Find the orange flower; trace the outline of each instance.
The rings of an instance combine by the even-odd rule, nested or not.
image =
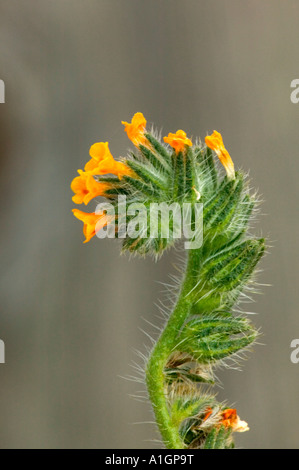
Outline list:
[[[244,432],[248,430],[249,430],[249,428],[247,422],[243,421],[242,422],[237,414],[236,409],[227,409],[222,412],[222,419],[221,424],[225,426],[226,428],[230,428],[235,432]]]
[[[113,220],[113,216],[109,216],[105,214],[87,213],[77,209],[73,209],[72,211],[75,217],[84,222],[83,231],[86,238],[85,243],[89,241],[94,235]]]
[[[111,184],[96,182],[92,174],[88,172],[83,172],[82,170],[78,170],[79,176],[74,178],[71,184],[71,188],[75,194],[72,199],[74,203],[79,204],[83,203],[86,205],[95,197],[105,195],[105,191],[111,187]]]
[[[147,122],[142,113],[138,112],[139,113],[135,113],[130,123],[123,121],[122,120],[122,124],[126,127],[124,129],[127,134],[129,139],[133,142],[134,145],[138,147],[140,144],[144,145],[148,145],[147,140],[144,134],[146,131],[145,127]]]
[[[206,145],[211,149],[215,151],[226,171],[228,178],[233,179],[235,178],[234,164],[228,152],[224,146],[222,137],[220,133],[214,130],[213,134],[210,136],[206,136],[205,139]]]
[[[115,160],[110,152],[108,145],[108,142],[100,142],[92,145],[89,152],[91,157],[92,157],[90,161],[86,163],[85,168],[84,168],[86,172],[90,172],[94,175],[112,174],[117,175],[120,180],[124,175],[128,175],[132,176],[133,173],[131,169],[129,168],[123,163]]]
[[[175,134],[173,133],[169,133],[167,137],[164,137],[164,142],[168,143],[171,147],[173,147],[176,153],[178,153],[184,150],[186,145],[188,146],[192,146],[192,142],[191,141],[183,130],[178,130]]]

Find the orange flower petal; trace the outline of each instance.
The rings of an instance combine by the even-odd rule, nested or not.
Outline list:
[[[96,168],[98,167],[99,163],[106,159],[113,160],[114,160],[112,155],[109,149],[109,145],[108,142],[100,142],[93,144],[90,148],[89,153],[91,157],[90,161],[86,163],[85,167],[85,171],[92,171]]]
[[[174,148],[175,152],[178,153],[185,150],[185,146],[192,146],[192,142],[191,141],[183,130],[178,130],[175,134],[173,133],[169,133],[167,137],[164,137],[164,142],[168,143],[172,148]]]
[[[111,216],[107,216],[106,214],[86,213],[77,209],[73,209],[72,211],[75,217],[82,221],[84,225],[83,230],[86,239],[84,243],[88,242],[94,235],[106,225],[112,221],[113,217]]]
[[[112,174],[116,175],[120,179],[125,175],[133,176],[134,174],[132,170],[128,166],[121,162],[115,160],[112,155],[110,151],[108,146],[108,142],[100,142],[92,145],[89,152],[91,157],[92,157],[90,161],[86,163],[85,167],[85,171],[89,172],[93,175],[97,175]]]
[[[214,130],[213,134],[205,137],[205,141],[207,146],[211,149],[215,151],[217,155],[224,167],[226,171],[228,178],[233,179],[235,178],[235,174],[234,165],[232,160],[228,152],[224,146],[222,137],[220,133]]]
[[[71,184],[71,188],[72,190],[75,194],[72,198],[73,202],[77,204],[79,204],[83,203],[85,197],[88,193],[84,179],[81,175],[74,178]]]
[[[109,149],[109,143],[107,142],[100,142],[93,144],[90,148],[89,153],[92,158],[99,162],[100,161],[106,158],[110,158],[113,159],[113,157]]]
[[[147,140],[144,134],[146,131],[146,125],[147,121],[146,120],[141,112],[136,112],[138,113],[135,113],[130,123],[123,121],[122,122],[122,123],[125,127],[125,132],[127,133],[128,137],[133,143],[133,144],[138,147],[141,143],[143,145],[147,145]]]
[[[99,163],[98,161],[92,158],[85,164],[84,170],[87,172],[91,172],[95,174],[94,171],[98,167]]]
[[[105,196],[105,191],[112,186],[109,184],[95,181],[95,180],[92,174],[87,172],[83,172],[82,170],[78,170],[79,176],[74,179],[71,184],[71,188],[75,194],[72,199],[74,203],[79,204],[85,203],[83,204],[87,205],[90,201],[90,200],[98,196]]]

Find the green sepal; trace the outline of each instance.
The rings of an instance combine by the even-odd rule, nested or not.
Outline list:
[[[169,166],[172,166],[172,161],[170,153],[167,150],[162,143],[157,140],[153,135],[149,133],[145,133],[145,136],[155,150],[164,160]]]
[[[224,178],[219,187],[216,193],[214,193],[212,197],[208,200],[206,200],[207,196],[203,198],[204,207],[203,212],[204,222],[204,226],[207,231],[213,225],[213,221],[225,204],[233,192],[236,185],[236,180],[231,180]]]
[[[236,173],[236,178],[233,180],[229,180],[226,176],[220,185],[216,193],[211,199],[204,204],[204,225],[206,230],[207,230],[213,227],[217,228],[219,221],[223,221],[231,211],[232,209],[236,208],[239,203],[242,189],[243,189],[243,175]]]
[[[201,277],[206,279],[208,284],[211,289],[218,289],[218,291],[230,291],[245,283],[249,278],[261,256],[263,255],[265,248],[265,242],[263,238],[258,240],[247,240],[229,249],[222,251],[210,259],[209,258],[203,266]]]
[[[199,167],[199,171],[202,175],[202,180],[204,184],[204,191],[207,195],[214,194],[216,189],[218,185],[218,177],[213,156],[212,151],[207,147],[203,148],[199,147],[195,147],[194,150],[195,159]]]
[[[116,186],[110,188],[105,191],[105,196],[112,196],[125,195],[129,195],[130,193],[128,189],[123,186]]]
[[[195,393],[195,396],[186,395],[188,396],[177,397],[173,402],[170,411],[171,415],[171,419],[174,424],[179,427],[179,434],[185,445],[189,447],[195,441],[204,441],[206,433],[201,427],[204,422],[206,413],[210,408],[214,408],[218,406],[214,396],[212,395],[207,395],[203,394],[202,397]]]
[[[226,428],[226,427],[222,425],[218,427],[215,427],[210,431],[206,437],[203,449],[226,449],[233,448],[234,445],[232,441],[231,436],[232,432],[230,428]]]
[[[192,201],[196,201],[196,195],[194,189],[195,187],[197,190],[196,186],[196,182],[194,168],[194,155],[190,146],[186,151],[185,170],[185,198]]]
[[[167,189],[167,182],[165,178],[161,178],[161,174],[160,172],[159,176],[151,170],[149,169],[147,165],[140,162],[139,162],[128,160],[126,163],[141,179],[145,183],[149,185],[153,185],[154,189],[159,190],[166,191]]]
[[[177,383],[181,383],[189,381],[196,383],[202,383],[213,384],[216,382],[210,377],[205,377],[196,371],[196,364],[195,367],[192,363],[180,365],[179,367],[167,368],[164,369],[165,376],[165,380],[167,384],[171,384],[175,382]]]
[[[207,363],[222,359],[229,356],[246,347],[256,339],[257,333],[246,319],[242,318],[235,318],[225,319],[210,317],[199,317],[191,320],[184,326],[178,338],[177,350],[183,353],[187,353],[200,363]]]
[[[139,149],[141,153],[151,165],[159,171],[167,171],[167,173],[170,173],[171,169],[165,162],[163,158],[156,156],[149,148],[144,146],[140,143],[139,148]]]
[[[209,171],[209,173],[211,181],[210,185],[213,190],[217,189],[218,183],[218,177],[216,169],[212,151],[210,148],[206,147],[204,151],[204,159],[205,165]]]
[[[99,182],[112,183],[116,185],[122,184],[118,177],[110,177],[102,175],[100,175],[95,177],[95,180]]]
[[[214,218],[210,219],[209,224],[214,226],[216,232],[220,232],[224,230],[228,226],[235,215],[240,202],[242,196],[243,184],[243,178],[239,176],[239,178],[236,178],[234,187],[227,199],[217,214],[215,214]]]
[[[234,245],[241,240],[246,231],[255,202],[251,200],[249,195],[246,194],[242,201],[238,205],[235,212],[232,216],[227,222],[225,227],[220,223],[218,227],[213,234],[211,238],[205,240],[205,245],[209,245],[204,247],[205,251],[216,252],[221,250],[226,249]],[[221,228],[223,230],[218,230]]]
[[[185,193],[185,168],[184,157],[183,155],[180,151],[178,154],[174,153],[173,158],[175,162],[175,173],[173,185],[173,197],[175,201],[179,200],[183,200],[182,199]]]
[[[189,395],[185,396],[180,396],[176,397],[171,406],[171,417],[174,422],[181,422],[188,418],[195,417],[198,419],[203,420],[208,409],[214,407],[216,403],[215,397],[212,395],[204,395],[200,396],[198,395],[192,396]]]
[[[145,183],[139,179],[133,178],[129,176],[125,175],[123,179],[128,185],[130,189],[133,194],[137,191],[144,195],[148,197],[152,197],[156,198],[159,197],[159,191],[150,184],[150,185]]]

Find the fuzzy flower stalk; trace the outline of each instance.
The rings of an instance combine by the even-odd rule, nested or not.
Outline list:
[[[147,123],[142,113],[136,113],[130,122],[122,122],[124,129],[136,149],[127,157],[116,161],[110,151],[108,142],[95,143],[90,149],[90,159],[72,182],[73,203],[87,205],[95,198],[104,198],[106,209],[89,212],[73,209],[74,215],[82,222],[85,242],[108,231],[122,241],[122,250],[141,255],[153,254],[156,258],[178,241],[176,215],[188,207],[190,244],[186,250],[186,266],[174,307],[148,358],[145,370],[145,378],[156,421],[165,446],[170,449],[210,449],[234,447],[233,433],[248,431],[248,424],[237,415],[237,410],[217,401],[212,389],[215,383],[215,369],[229,359],[240,358],[259,334],[247,317],[234,307],[242,298],[254,279],[255,268],[265,249],[265,240],[248,236],[248,229],[257,201],[256,196],[251,194],[244,174],[236,169],[219,131],[205,137],[205,144],[192,141],[183,130],[168,134],[161,140],[156,133],[147,130]],[[173,208],[163,220],[163,212],[152,222],[152,207]],[[200,215],[202,221],[198,230],[197,219]],[[200,244],[195,243],[200,237]],[[197,210],[200,203],[201,211]]]

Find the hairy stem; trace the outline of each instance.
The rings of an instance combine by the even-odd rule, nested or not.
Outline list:
[[[149,395],[153,408],[159,429],[166,447],[173,449],[182,449],[184,445],[179,435],[177,426],[172,422],[168,406],[164,378],[164,371],[167,361],[177,342],[177,336],[187,317],[191,306],[191,300],[189,295],[194,286],[196,272],[198,272],[201,254],[200,250],[190,250],[185,275],[177,302],[164,330],[163,331],[154,348],[149,359],[146,370],[146,379]]]

